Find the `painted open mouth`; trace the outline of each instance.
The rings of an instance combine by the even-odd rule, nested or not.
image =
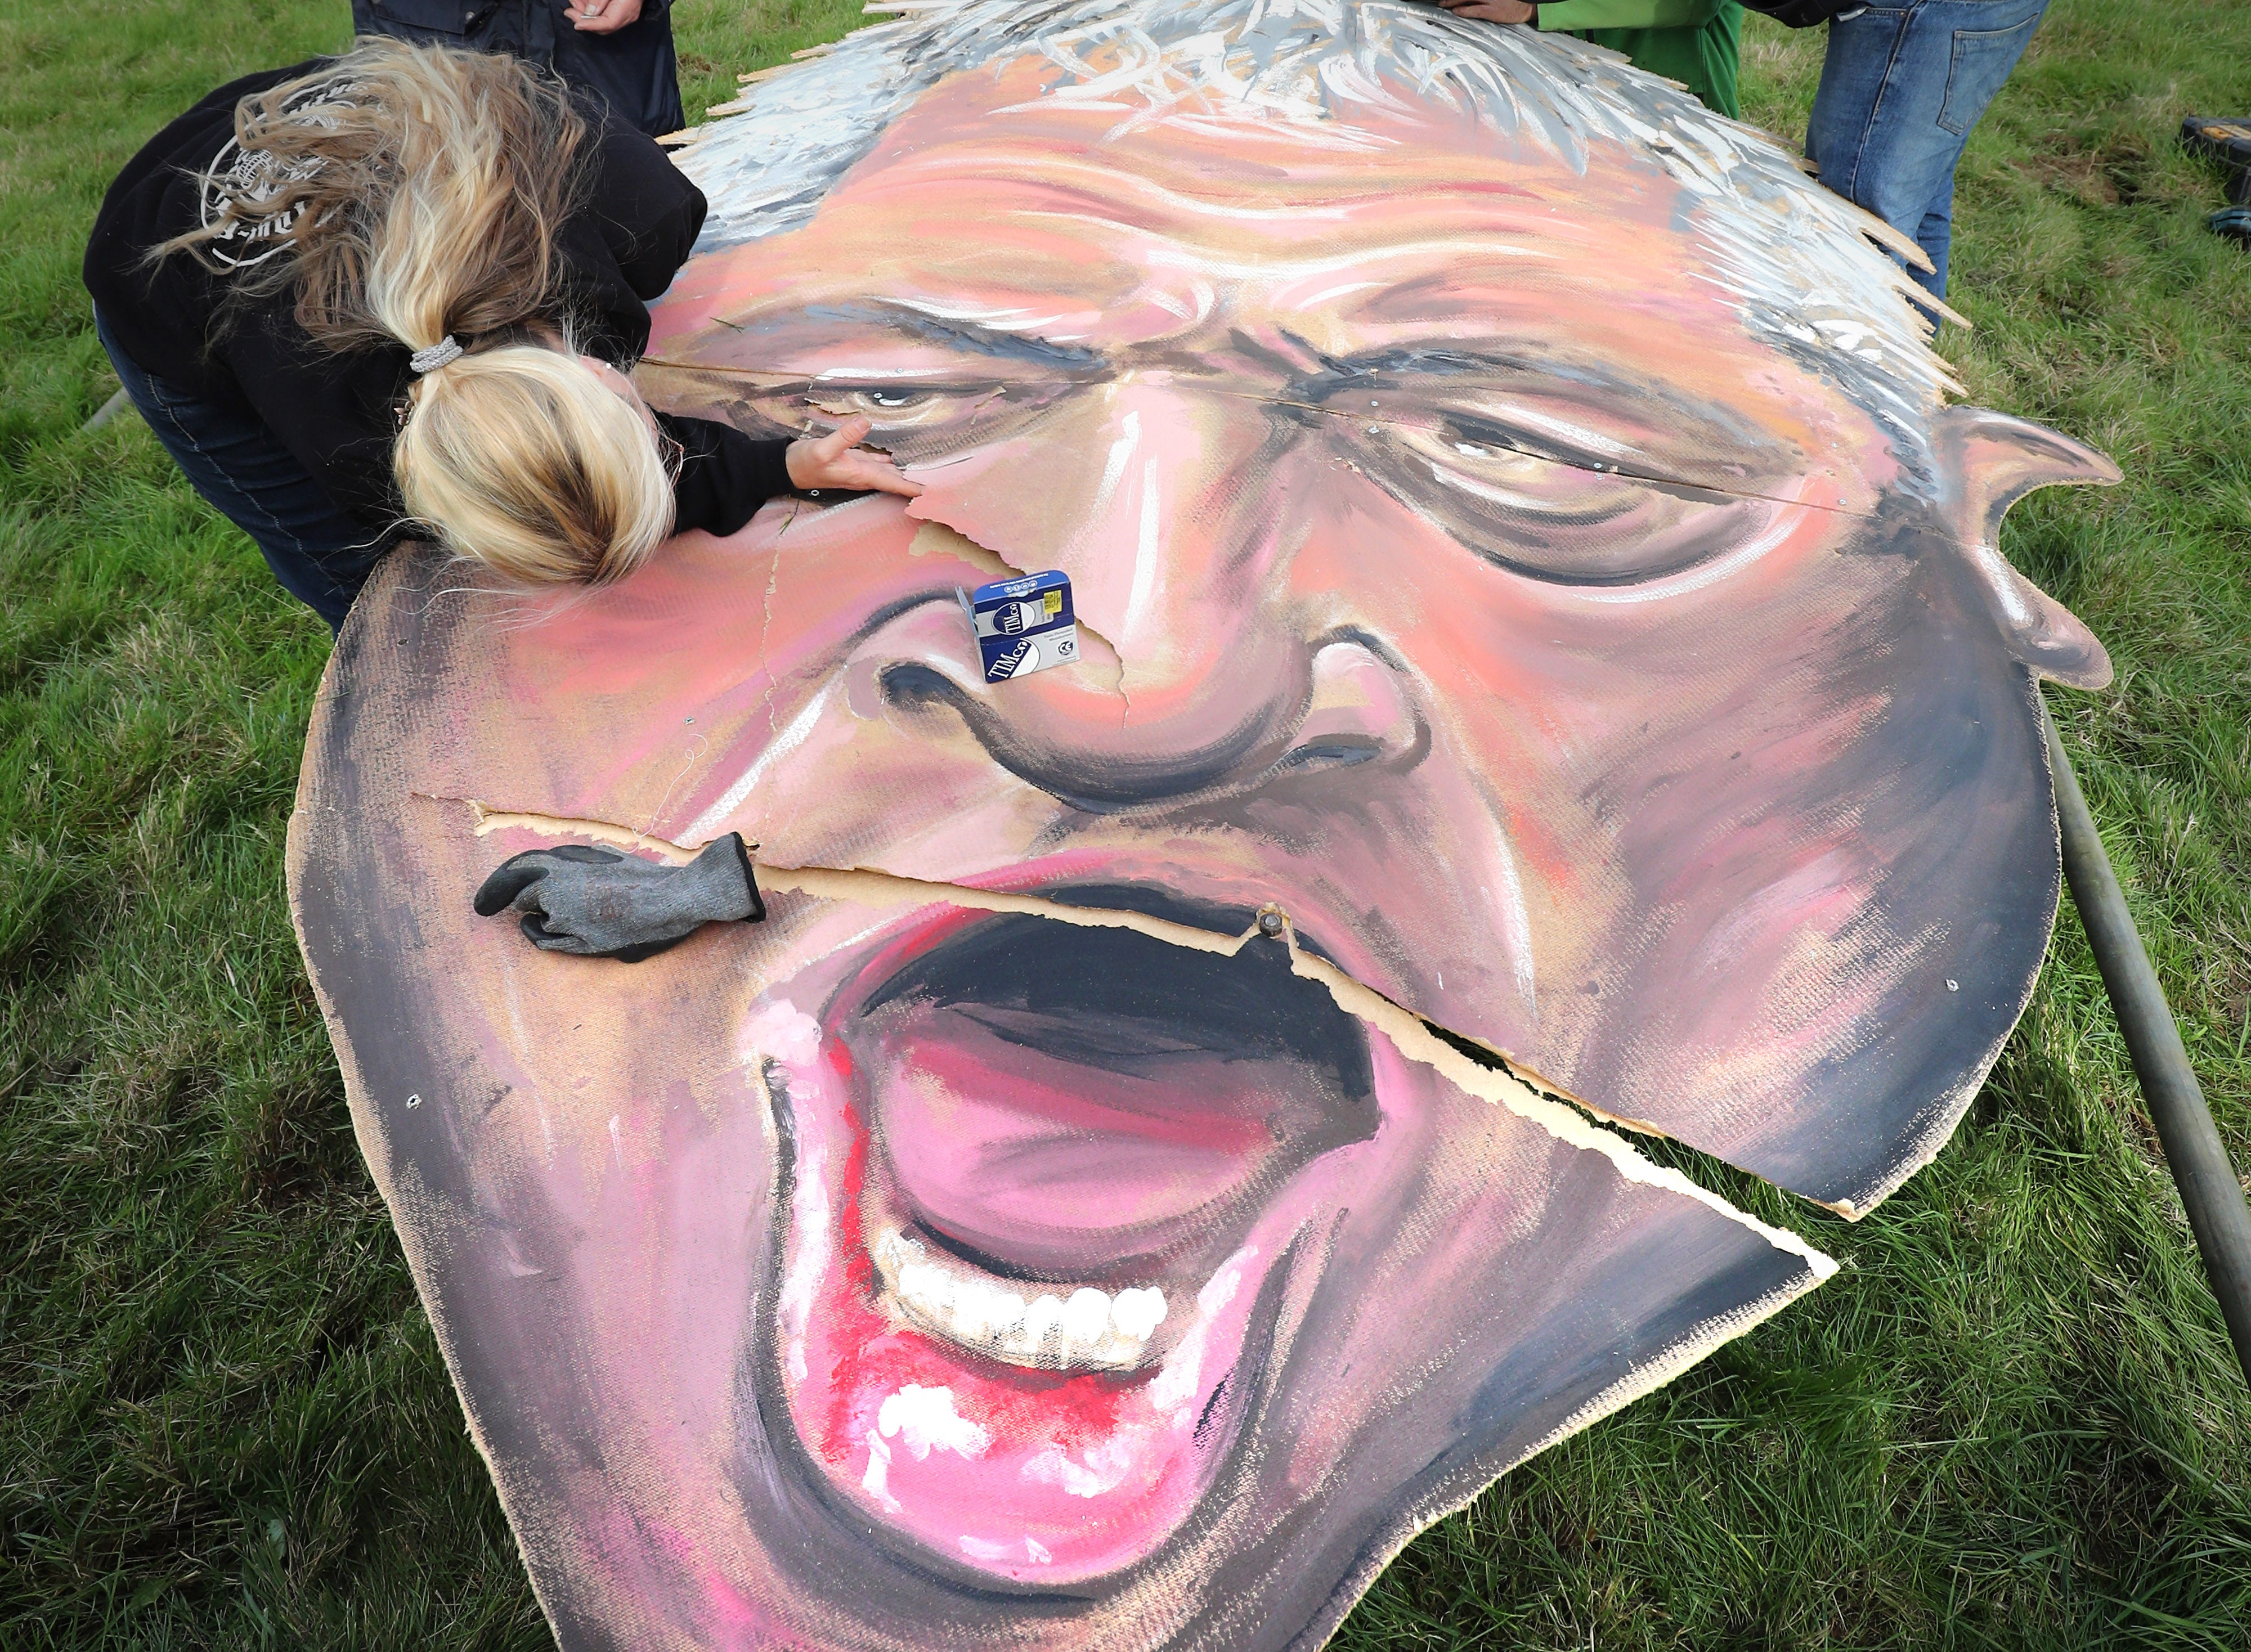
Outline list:
[[[787,1234],[772,1331],[797,1441],[839,1496],[938,1558],[1027,1583],[1078,1581],[1146,1559],[1187,1519],[1242,1433],[1299,1233],[1344,1204],[1344,1180],[1381,1132],[1380,1074],[1363,1029],[1317,984],[1294,977],[1281,944],[1254,939],[1233,958],[1189,950],[1136,932],[945,909],[925,914],[877,942],[814,1011],[752,1030],[795,1141]],[[1065,903],[1142,911],[1220,933],[1248,928],[1252,916],[1126,887],[1043,892]]]

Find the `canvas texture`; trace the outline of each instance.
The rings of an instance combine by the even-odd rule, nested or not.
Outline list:
[[[2036,681],[2106,681],[2100,645],[1992,550],[2002,513],[2033,487],[2116,478],[2099,455],[1954,395],[1878,225],[1814,186],[1774,144],[1587,45],[1396,3],[951,3],[925,4],[753,86],[681,156],[713,203],[703,243],[662,304],[641,384],[657,404],[772,435],[866,414],[923,494],[773,502],[737,536],[682,535],[616,587],[529,597],[425,550],[393,556],[358,604],[329,667],[290,832],[291,898],[361,1136],[548,1615],[564,1647],[1275,1649],[1318,1646],[1413,1532],[1819,1283],[1832,1263],[1637,1154],[1632,1131],[1662,1131],[1849,1217],[1872,1207],[1942,1147],[2025,1005],[2056,910],[2057,847]],[[711,923],[638,964],[543,950],[471,896],[509,855],[578,842],[673,869],[731,832],[751,845],[765,921]],[[959,591],[1048,569],[1070,576],[1083,659],[1015,681],[987,681]]]

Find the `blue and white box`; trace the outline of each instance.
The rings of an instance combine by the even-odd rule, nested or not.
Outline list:
[[[1058,570],[1049,571],[983,584],[965,598],[977,636],[986,681],[996,682],[1077,660],[1080,654],[1069,577]]]

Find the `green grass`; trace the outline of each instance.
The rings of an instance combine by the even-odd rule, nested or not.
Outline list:
[[[288,929],[281,880],[282,832],[327,638],[272,586],[254,549],[197,501],[130,414],[91,435],[79,426],[114,389],[74,274],[86,227],[107,178],[155,127],[224,77],[342,44],[344,0],[0,0],[0,1645],[540,1647],[546,1635],[380,1205],[356,1155],[340,1083]],[[1749,1209],[1806,1234],[1846,1264],[1830,1286],[1666,1389],[1536,1461],[1410,1548],[1345,1627],[1344,1646],[2251,1646],[2251,1414],[2079,929],[2067,907],[2035,1001],[1972,1115],[1941,1159],[1868,1220],[1850,1227],[1686,1152],[1668,1156]],[[1977,329],[1947,341],[1977,400],[2048,421],[2109,450],[2128,472],[2121,489],[2037,498],[2015,515],[2005,550],[2106,639],[2120,669],[2113,691],[2052,699],[2232,1151],[2251,1151],[2251,261],[2201,228],[2219,182],[2172,146],[2178,114],[2251,107],[2251,6],[2060,0],[1963,169],[1955,301]],[[733,77],[856,20],[837,0],[682,0],[678,14],[691,110],[731,94]],[[1752,119],[1795,136],[1818,73],[1819,40],[1752,23],[1745,79]]]

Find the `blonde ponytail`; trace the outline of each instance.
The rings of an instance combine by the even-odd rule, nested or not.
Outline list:
[[[523,340],[558,335],[569,303],[556,235],[582,198],[586,124],[559,83],[508,57],[366,38],[319,72],[246,99],[237,109],[233,172],[206,180],[206,223],[166,245],[232,268],[238,299],[296,287],[295,317],[311,335],[340,350],[391,340],[425,357],[450,358],[415,382],[393,457],[407,513],[430,525],[448,547],[523,584],[606,581],[629,572],[671,529],[673,483],[656,438],[641,414],[571,354]],[[254,261],[228,253],[253,243],[280,243],[294,255]]]
[[[641,411],[609,388],[574,355],[535,344],[518,342],[466,355],[432,371],[419,382],[393,455],[396,473],[408,514],[435,527],[449,549],[522,584],[605,583],[629,573],[671,530],[675,508],[672,474]]]

